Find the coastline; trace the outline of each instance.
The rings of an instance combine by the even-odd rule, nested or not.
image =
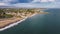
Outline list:
[[[16,22],[8,25],[0,29],[0,31],[2,31],[12,27],[17,25],[23,21],[24,21],[28,18],[29,18],[37,14],[35,12],[34,14],[28,17],[28,16],[23,19]]]

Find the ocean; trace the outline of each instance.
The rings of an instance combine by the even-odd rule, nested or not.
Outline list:
[[[36,15],[26,19],[26,20],[15,26],[0,32],[0,34],[60,34],[60,9],[55,8],[53,9],[48,9],[43,11],[48,12],[48,14],[36,14]]]

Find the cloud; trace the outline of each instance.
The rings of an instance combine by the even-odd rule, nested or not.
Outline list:
[[[7,5],[4,3],[0,3],[0,7],[2,5]]]
[[[21,4],[22,3],[29,3],[34,0],[19,0]]]
[[[10,4],[4,3],[0,3],[0,6],[12,6]]]
[[[37,4],[33,3],[18,3],[13,5],[17,7],[21,7],[32,8],[58,8],[56,7],[60,5],[58,4],[57,6],[57,3],[41,3]]]
[[[14,3],[19,1],[17,0],[1,0],[0,3],[8,3],[6,4],[10,3]]]
[[[25,2],[21,3],[21,1],[17,0],[0,0],[0,6],[13,6],[20,7],[33,8],[60,8],[60,2],[56,2],[56,0],[34,0],[32,1],[28,0],[28,3],[23,3]]]
[[[18,0],[1,0],[1,2],[9,2],[16,1]]]
[[[56,0],[34,0],[31,2],[54,2]]]
[[[56,0],[41,0],[41,2],[54,2]]]

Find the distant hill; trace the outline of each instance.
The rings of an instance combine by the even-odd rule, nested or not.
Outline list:
[[[20,8],[31,9],[31,8],[27,7],[22,7],[10,6],[0,6],[0,8]],[[45,8],[33,8],[34,9],[47,9]]]
[[[0,6],[0,8],[15,8],[17,7],[11,6]]]

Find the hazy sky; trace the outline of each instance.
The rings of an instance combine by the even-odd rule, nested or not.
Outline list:
[[[35,8],[60,8],[60,0],[0,0],[0,6],[11,6],[22,7]]]

